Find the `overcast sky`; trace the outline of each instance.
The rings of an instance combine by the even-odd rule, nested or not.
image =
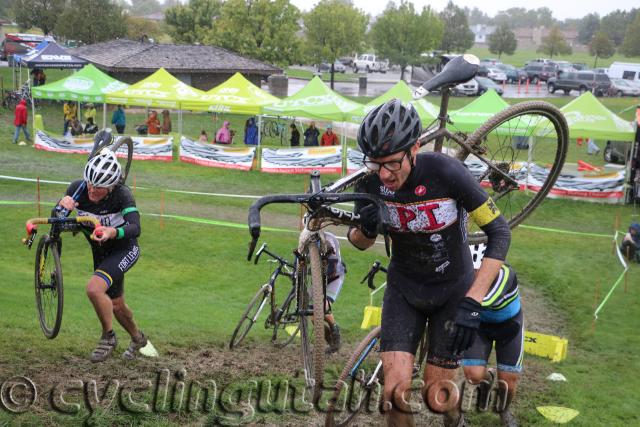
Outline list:
[[[545,0],[527,1],[505,0],[496,1],[478,0],[454,0],[454,4],[461,7],[478,8],[486,13],[491,17],[495,16],[497,12],[514,7],[522,7],[526,9],[536,9],[542,7],[547,7],[552,11],[554,18],[562,20],[568,18],[580,18],[590,13],[597,12],[601,17],[616,9],[627,10],[636,7],[640,7],[640,1],[636,0]],[[363,10],[372,16],[381,14],[390,0],[352,0],[356,7]],[[438,12],[442,11],[448,0],[411,0],[417,10],[421,10],[423,6],[428,4]],[[318,2],[306,0],[291,0],[297,7],[304,11],[310,10]]]

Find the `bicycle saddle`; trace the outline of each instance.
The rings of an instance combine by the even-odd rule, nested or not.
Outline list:
[[[469,81],[475,76],[479,67],[479,59],[475,55],[465,54],[451,59],[445,66],[442,71],[429,80],[424,83],[413,92],[413,99],[419,99],[432,91],[439,88],[452,86]]]

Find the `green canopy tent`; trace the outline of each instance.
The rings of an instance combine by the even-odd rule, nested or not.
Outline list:
[[[417,100],[413,99],[412,91],[405,81],[401,80],[383,94],[363,106],[358,110],[351,114],[351,121],[359,124],[367,113],[376,107],[392,99],[398,99],[405,103],[411,103],[417,111],[421,121],[425,124],[432,122],[437,118],[439,111],[438,107],[423,99]]]
[[[200,101],[205,92],[187,85],[172,75],[163,68],[159,68],[156,72],[144,79],[124,89],[107,94],[106,102],[110,104],[116,104],[137,105],[149,107],[167,108],[179,110],[179,134],[182,135],[182,110],[184,105]]]
[[[88,64],[80,70],[72,75],[57,81],[41,86],[33,87],[32,91],[34,98],[60,100],[72,100],[80,102],[88,102],[103,103],[104,106],[106,94],[126,88],[127,84],[115,79],[104,73],[91,64]],[[103,110],[103,127],[106,127],[106,107]]]
[[[592,93],[586,92],[561,108],[562,111],[568,123],[570,134],[572,138],[587,138],[611,140],[626,141],[633,141],[635,134],[634,128],[631,122],[625,121],[605,107]]]
[[[497,113],[510,106],[491,88],[481,96],[461,109],[453,111],[450,115],[453,124],[452,128],[465,132],[471,132],[477,129],[485,122]]]
[[[341,141],[343,156],[346,148],[346,139],[344,125],[345,122],[350,121],[353,113],[361,110],[362,104],[348,100],[330,89],[320,78],[316,76],[311,81],[295,94],[277,103],[264,107],[263,112],[266,114],[291,117],[301,117],[325,120],[339,121],[343,122],[343,129]]]
[[[203,94],[198,101],[190,102],[184,102],[182,105],[184,109],[201,110],[246,115],[256,115],[260,114],[265,106],[273,104],[280,100],[252,83],[241,74],[237,72],[226,81]]]

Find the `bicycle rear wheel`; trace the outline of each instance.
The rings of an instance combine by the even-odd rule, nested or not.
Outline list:
[[[308,246],[307,264],[303,264],[304,270],[300,276],[304,278],[300,284],[299,290],[302,312],[300,318],[300,328],[302,340],[302,352],[306,385],[312,390],[312,401],[316,402],[320,395],[324,374],[324,362],[325,358],[324,347],[324,292],[321,260],[318,247],[312,241]],[[312,310],[311,320],[313,327],[312,333],[308,317]],[[313,300],[313,310],[309,305]],[[310,271],[310,276],[306,273]]]
[[[518,225],[533,212],[551,190],[561,171],[567,154],[569,133],[567,123],[561,112],[549,103],[538,101],[531,101],[510,106],[490,119],[468,137],[467,143],[480,149],[481,154],[468,156],[465,161],[471,171],[480,181],[512,228]],[[469,231],[470,240],[474,243],[486,241],[486,235],[476,226]],[[493,166],[489,168],[485,162]]]
[[[59,253],[57,242],[52,241],[48,235],[43,235],[38,244],[35,261],[35,295],[41,329],[48,339],[53,339],[58,335],[61,324],[63,309],[63,279]]]
[[[233,333],[229,344],[229,348],[232,349],[239,345],[245,338],[252,327],[255,323],[267,300],[271,291],[270,284],[266,284],[261,287],[250,301]]]
[[[377,327],[370,332],[357,346],[338,379],[328,404],[325,420],[325,427],[337,427],[346,426],[355,420],[358,414],[366,410],[370,412],[377,411],[377,405],[382,394],[383,376],[382,364],[380,357],[380,338],[381,328]]]

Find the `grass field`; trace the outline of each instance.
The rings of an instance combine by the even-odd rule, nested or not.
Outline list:
[[[175,161],[171,163],[134,162],[135,195],[142,214],[141,260],[127,275],[127,299],[138,321],[160,352],[160,358],[123,362],[117,357],[97,366],[87,361],[99,333],[99,326],[83,288],[91,273],[91,257],[83,239],[64,236],[65,312],[60,336],[51,342],[42,337],[37,320],[32,286],[33,254],[20,245],[25,219],[37,215],[35,183],[0,179],[0,232],[5,237],[0,249],[0,349],[0,383],[14,376],[27,376],[36,383],[39,395],[35,405],[19,415],[0,408],[0,425],[78,425],[88,418],[93,425],[214,425],[239,423],[296,426],[321,424],[323,417],[293,398],[297,409],[280,409],[274,402],[253,413],[244,402],[252,389],[251,381],[300,385],[298,345],[277,352],[268,345],[268,332],[258,327],[250,333],[247,344],[237,351],[228,351],[226,345],[234,326],[255,289],[268,278],[270,264],[251,265],[245,261],[249,236],[244,225],[250,199],[179,194],[166,191],[171,189],[246,195],[303,191],[306,177],[204,168]],[[556,364],[528,355],[516,409],[522,425],[550,426],[536,411],[536,405],[567,406],[581,411],[572,426],[622,426],[638,424],[637,403],[640,398],[640,379],[631,370],[640,363],[640,343],[635,320],[640,316],[638,266],[632,264],[627,283],[616,288],[593,328],[594,304],[602,300],[622,270],[612,250],[611,236],[617,219],[621,230],[638,217],[635,208],[548,199],[525,224],[566,231],[570,234],[522,227],[514,231],[509,258],[525,289],[525,306],[528,328],[569,338],[569,358]],[[11,144],[13,113],[0,109],[0,175],[68,181],[79,177],[85,157],[44,152]],[[345,242],[342,251],[350,273],[334,311],[343,331],[344,350],[329,360],[327,376],[335,375],[349,356],[349,350],[366,332],[359,329],[363,307],[369,303],[367,288],[357,283],[374,259],[385,259],[382,248],[360,253]],[[264,233],[263,238],[278,254],[289,255],[295,245],[299,208],[282,206],[267,209],[264,224],[289,231]],[[221,396],[221,403],[210,412],[190,411],[180,405],[180,389],[185,384],[215,380]],[[202,127],[215,130],[210,115],[185,115],[184,133],[195,138]],[[43,215],[63,193],[65,185],[42,184],[41,195]],[[45,128],[61,133],[61,106],[42,106]],[[169,376],[167,405],[158,404],[151,391],[165,372]],[[615,113],[624,110],[638,100],[604,98],[603,102]],[[471,425],[490,426],[497,424],[494,414],[471,414]],[[222,221],[216,225],[176,220],[171,215]],[[555,384],[544,379],[550,372],[562,372],[569,381]],[[125,332],[118,328],[119,354],[128,344]],[[93,380],[98,387],[96,395],[83,398],[82,387],[91,390]],[[143,112],[127,114],[130,125],[144,118]],[[236,129],[242,129],[244,117],[229,117]],[[459,108],[472,99],[456,98],[451,108]],[[583,158],[577,147],[572,143],[570,157]],[[116,379],[122,390],[110,401]],[[555,98],[551,101],[561,106],[569,98]],[[64,403],[59,400],[61,388],[66,391]],[[634,111],[628,110],[622,116],[630,120]],[[576,234],[582,232],[604,235],[599,237]],[[149,409],[131,402],[150,403]],[[599,165],[599,158],[587,159]]]

